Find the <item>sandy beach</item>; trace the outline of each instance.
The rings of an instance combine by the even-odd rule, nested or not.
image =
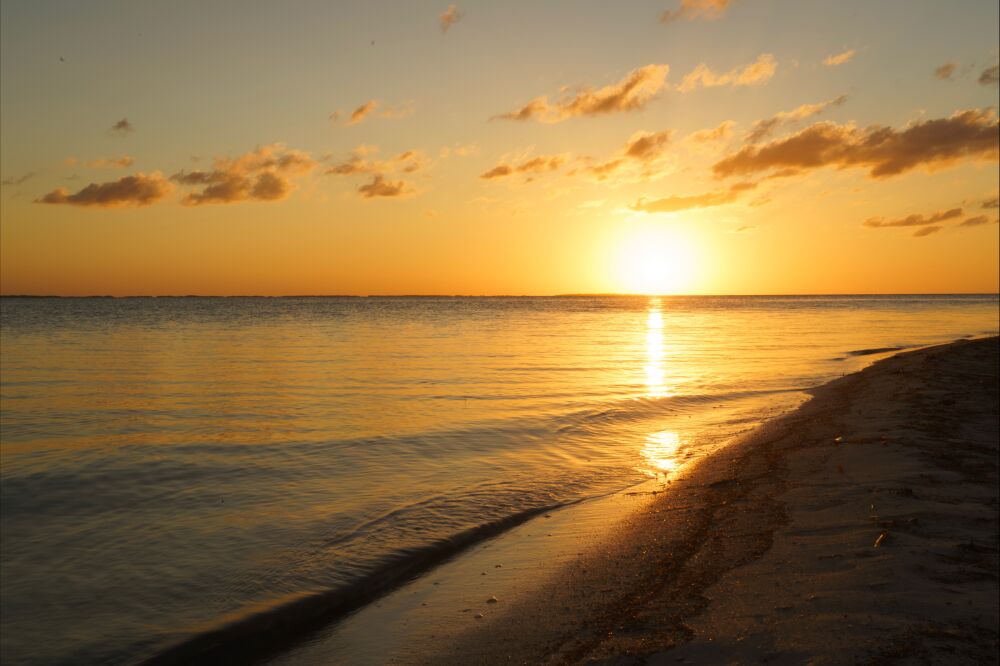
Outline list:
[[[472,630],[428,654],[407,654],[398,660],[421,663],[593,663],[610,664],[735,663],[997,663],[997,551],[998,339],[994,337],[901,353],[811,391],[813,398],[799,409],[760,428],[657,493],[596,545],[565,564],[534,592],[498,609]]]

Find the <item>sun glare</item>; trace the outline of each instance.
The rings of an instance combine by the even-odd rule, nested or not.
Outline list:
[[[621,290],[631,293],[654,295],[686,293],[690,290],[694,281],[696,269],[694,249],[689,241],[676,231],[662,228],[643,228],[630,235],[620,246],[617,261],[618,278]]]

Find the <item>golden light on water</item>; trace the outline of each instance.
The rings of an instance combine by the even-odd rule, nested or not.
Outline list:
[[[659,299],[651,299],[646,321],[646,363],[644,367],[646,391],[646,395],[653,398],[666,397],[672,394],[666,383],[666,375],[664,367],[665,349],[661,303]]]
[[[658,476],[675,471],[678,467],[678,453],[681,441],[678,433],[670,431],[660,431],[648,435],[641,451],[642,458],[648,467],[645,471],[652,476]]]

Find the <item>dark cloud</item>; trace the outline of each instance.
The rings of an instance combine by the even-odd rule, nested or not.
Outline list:
[[[823,102],[811,104],[803,104],[793,110],[780,112],[767,119],[757,121],[746,138],[746,143],[756,143],[767,137],[777,128],[816,116],[830,108],[840,106],[847,101],[847,95],[842,95],[836,98]]]
[[[994,65],[983,70],[978,78],[979,84],[986,86],[997,86],[1000,81],[1000,66]]]
[[[105,207],[146,206],[155,203],[167,195],[172,189],[172,185],[158,172],[148,175],[138,173],[132,176],[127,176],[115,181],[103,183],[93,183],[72,195],[64,188],[59,188],[36,200],[36,203]]]
[[[12,178],[4,179],[1,184],[4,186],[14,186],[19,185],[25,182],[34,176],[36,174],[33,172],[28,172],[17,178]]]
[[[1000,199],[997,197],[993,197],[993,198],[982,201],[982,209],[994,209],[1000,207]]]
[[[234,159],[216,159],[212,171],[180,171],[169,178],[180,185],[202,188],[187,195],[182,201],[185,205],[197,205],[213,203],[233,203],[250,200],[265,201],[275,201],[287,197],[294,188],[290,179],[307,174],[317,165],[307,153],[286,148],[278,143],[257,149]]]
[[[905,217],[892,220],[886,220],[880,217],[876,217],[870,218],[863,223],[863,226],[874,228],[897,227],[923,226],[935,224],[959,217],[963,214],[962,208],[953,208],[948,210],[936,212],[926,216],[921,214],[912,214]]]
[[[381,174],[375,174],[371,182],[362,185],[357,189],[363,198],[394,197],[403,196],[411,192],[409,186],[403,181],[394,181],[386,180]]]
[[[122,118],[122,119],[113,124],[109,130],[110,133],[121,136],[126,135],[134,131],[134,127],[127,118]]]
[[[668,213],[697,208],[715,207],[735,202],[744,192],[757,188],[757,183],[748,182],[736,184],[727,189],[715,191],[697,195],[674,196],[653,200],[640,199],[629,207],[633,210],[650,213]]]
[[[693,20],[697,19],[714,20],[723,17],[727,9],[732,4],[733,0],[681,0],[680,8],[672,11],[668,10],[663,12],[660,17],[660,23],[670,23],[680,20]]]
[[[918,229],[912,235],[915,237],[924,237],[938,232],[944,227],[938,226],[929,226]]]
[[[957,69],[957,63],[948,62],[934,69],[934,76],[939,79],[944,80],[950,80]]]
[[[789,137],[758,146],[746,146],[716,163],[712,168],[717,177],[756,173],[775,169],[866,168],[872,178],[891,177],[921,166],[928,168],[943,167],[962,159],[997,160],[1000,144],[996,114],[991,110],[973,110],[960,111],[947,118],[916,122],[900,130],[882,126],[872,126],[864,129],[830,122],[819,122]]]
[[[989,222],[988,216],[984,215],[980,215],[969,218],[962,222],[959,226],[968,227],[974,226],[978,226]]]
[[[442,32],[445,33],[455,24],[463,18],[464,14],[458,9],[456,5],[452,4],[441,14],[439,15],[439,19]]]
[[[650,64],[632,71],[620,81],[599,89],[585,88],[574,95],[567,96],[555,102],[549,102],[547,97],[539,97],[532,100],[517,110],[497,116],[496,118],[519,121],[536,120],[547,123],[557,123],[572,117],[601,115],[638,110],[644,107],[655,98],[664,85],[669,68],[667,65]]]
[[[502,163],[480,175],[480,178],[489,180],[517,174],[535,174],[554,171],[558,170],[566,161],[566,157],[559,155],[552,156],[539,156],[527,159],[515,165]]]

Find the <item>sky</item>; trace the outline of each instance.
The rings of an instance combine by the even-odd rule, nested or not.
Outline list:
[[[0,7],[0,291],[4,294],[114,295],[469,294],[657,293],[712,294],[997,292],[1000,275],[998,208],[998,9],[995,1],[730,0],[431,2],[346,1],[204,2],[1,0]]]

